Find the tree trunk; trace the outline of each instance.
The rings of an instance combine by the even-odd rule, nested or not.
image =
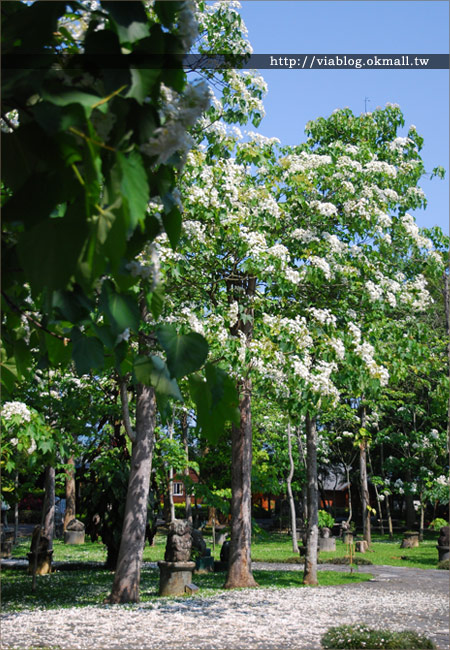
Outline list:
[[[308,494],[307,485],[303,483],[302,488],[302,514],[303,522],[305,523],[308,517]],[[301,432],[300,427],[297,427],[296,432],[298,452],[303,464],[306,472],[307,470],[307,464],[302,442],[301,437]]]
[[[411,493],[405,493],[405,498],[406,520],[406,526],[408,530],[413,529],[415,525],[416,514],[414,508],[414,495]],[[409,485],[411,484],[412,478],[411,470],[409,468],[406,472],[406,479]]]
[[[189,465],[188,467],[189,459],[188,432],[188,426],[187,415],[184,411],[181,418],[181,424],[183,440],[184,449],[186,458],[186,465],[184,471],[184,475],[189,479]],[[186,520],[192,523],[193,522],[192,511],[192,506],[191,495],[188,491],[188,487],[185,481],[185,514]]]
[[[146,528],[148,499],[154,442],[154,431],[156,419],[156,401],[154,388],[140,384],[137,387],[136,417],[136,437],[132,447],[131,465],[123,527],[118,560],[112,591],[108,603],[114,603],[139,602],[139,593],[140,575]]]
[[[309,413],[306,417],[307,451],[306,457],[307,461],[308,501],[307,550],[306,548],[305,565],[303,583],[309,585],[317,585],[317,558],[318,536],[318,489],[317,466],[317,431],[315,418],[310,418]]]
[[[423,501],[423,494],[421,491],[419,495],[420,505],[420,520],[419,537],[419,541],[423,541],[424,537],[424,529],[425,509],[425,505]]]
[[[348,498],[348,506],[349,510],[348,517],[346,521],[347,525],[350,525],[353,513],[352,508],[351,484],[350,479],[350,472],[349,467],[346,463],[345,465],[347,482]]]
[[[170,518],[170,522],[173,522],[175,519],[175,509],[173,489],[173,481],[174,475],[173,466],[170,466],[169,469],[168,494],[168,499]],[[169,439],[173,441],[173,435],[174,419],[172,416],[172,421],[169,427]]]
[[[251,475],[252,459],[251,380],[247,378],[242,380],[241,386],[240,409],[240,426],[232,425],[232,488],[231,511],[231,531],[230,554],[228,573],[225,588],[233,588],[254,587],[258,586],[252,574],[251,567]]]
[[[443,289],[445,313],[445,320],[448,344],[447,349],[447,355],[449,379],[450,379],[450,299],[449,282],[449,278],[448,274],[444,271],[443,278]],[[447,454],[450,454],[450,393],[449,393],[447,405]]]
[[[295,554],[299,552],[297,537],[296,522],[296,515],[295,504],[292,491],[292,480],[294,472],[294,464],[292,452],[291,431],[291,425],[288,421],[288,430],[287,434],[288,440],[288,451],[290,467],[289,473],[287,479],[287,489],[290,506],[291,520],[292,547]]]
[[[76,495],[75,472],[75,460],[73,455],[67,459],[67,463],[72,467],[66,470],[65,492],[66,498],[66,507],[63,527],[65,532],[68,523],[76,517]]]
[[[15,492],[14,515],[14,545],[16,544],[18,539],[19,517],[19,500],[18,496],[19,480],[19,475],[17,471],[15,473],[14,486],[15,484]]]
[[[385,495],[386,506],[386,510],[388,525],[389,537],[392,541],[393,537],[393,527],[390,506],[389,494]],[[381,476],[385,479],[384,466],[384,447],[382,442],[380,445],[380,454]]]
[[[378,511],[380,524],[380,534],[384,536],[384,530],[383,517],[381,501],[377,486],[375,483],[374,486],[376,497]],[[370,455],[370,453],[368,450],[368,455],[370,467],[372,475],[374,474]]]
[[[45,511],[43,525],[44,530],[43,535],[49,539],[49,550],[53,549],[54,526],[55,520],[55,468],[51,466],[47,466],[45,476]]]
[[[364,437],[359,444],[359,448],[360,452],[359,456],[360,466],[360,483],[362,507],[363,534],[363,538],[367,543],[369,547],[371,543],[371,519],[370,498],[368,486],[367,469],[367,441]],[[364,405],[361,410],[361,428],[365,430],[366,422],[366,409]]]

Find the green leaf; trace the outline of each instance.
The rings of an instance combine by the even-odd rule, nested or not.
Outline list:
[[[139,104],[143,104],[145,99],[150,96],[153,89],[156,84],[159,83],[161,72],[159,68],[130,68],[132,82],[131,86],[126,95],[127,98],[134,98]]]
[[[140,313],[137,301],[131,296],[121,294],[117,293],[111,282],[106,281],[103,283],[100,301],[100,307],[107,315],[113,330],[116,336],[128,328],[131,330],[138,331],[140,320]]]
[[[107,1],[103,0],[102,5],[112,18],[116,26],[119,39],[121,43],[132,43],[149,36],[149,22],[142,3],[140,2],[132,2],[120,0],[112,1]]]
[[[103,346],[97,338],[82,336],[80,331],[75,329],[73,332],[73,348],[72,355],[78,375],[88,374],[92,370],[102,369],[104,362]]]
[[[232,422],[238,426],[240,419],[238,404],[238,395],[234,381],[230,378],[224,370],[208,362],[205,369],[205,379],[199,375],[192,375],[189,379],[189,384],[191,396],[197,406],[197,429],[211,442],[215,444],[223,433],[226,422]]]
[[[53,366],[64,365],[69,364],[72,354],[72,345],[45,332],[45,339],[48,356]]]
[[[134,363],[134,370],[137,381],[140,383],[153,386],[157,394],[166,397],[172,397],[180,401],[183,401],[177,382],[171,378],[167,367],[164,361],[160,358],[156,356],[139,356]]]
[[[162,284],[160,284],[151,292],[147,294],[147,303],[150,310],[155,320],[157,320],[161,314],[163,309],[164,303],[164,288]]]
[[[178,378],[185,376],[197,370],[202,366],[206,359],[208,354],[209,348],[208,344],[204,337],[197,333],[193,332],[186,335],[179,336],[174,328],[170,325],[162,325],[157,328],[156,333],[159,342],[165,351],[167,356],[167,364],[170,372],[173,377]]]
[[[76,270],[77,262],[82,250],[87,232],[87,222],[82,218],[84,205],[81,200],[69,207],[64,218],[48,219],[23,234],[19,241],[18,249],[19,257],[27,278],[33,288],[39,290],[45,287],[55,289],[64,289]]]
[[[181,233],[182,218],[179,209],[174,206],[168,213],[164,212],[162,215],[162,219],[164,227],[169,239],[171,245],[173,249],[175,249],[179,240]]]
[[[165,27],[171,27],[176,17],[177,12],[180,10],[183,5],[183,3],[177,0],[173,0],[172,2],[157,0],[154,4],[154,10],[156,14],[161,22]]]
[[[136,151],[132,151],[127,157],[119,152],[117,155],[117,160],[121,175],[121,181],[120,186],[122,197],[128,209],[129,223],[129,229],[132,233],[137,225],[144,222],[149,200],[149,188],[147,180],[147,176],[144,168],[141,155]]]
[[[88,93],[66,86],[59,82],[53,81],[48,81],[42,89],[42,95],[43,99],[57,106],[67,106],[71,104],[80,104],[84,109],[86,116],[89,117],[94,107],[101,101],[102,97]],[[108,103],[97,105],[98,110],[104,113],[108,111]]]

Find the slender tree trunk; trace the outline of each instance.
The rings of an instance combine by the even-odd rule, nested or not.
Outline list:
[[[231,511],[231,532],[230,555],[227,579],[225,584],[225,588],[253,587],[258,586],[252,574],[251,567],[251,483],[252,449],[251,396],[252,387],[250,379],[246,378],[241,382],[240,413],[240,426],[232,425],[232,488]]]
[[[319,495],[318,490],[317,467],[317,431],[315,418],[311,418],[308,413],[306,417],[307,451],[307,470],[308,492],[308,514],[307,537],[307,546],[305,560],[305,567],[303,581],[304,584],[313,585],[318,585],[317,574],[318,527],[318,499]]]
[[[424,537],[424,529],[425,509],[425,505],[423,501],[423,495],[422,490],[419,495],[420,505],[420,520],[419,537],[419,541],[423,541]]]
[[[346,463],[345,465],[347,482],[348,498],[348,505],[349,511],[347,520],[346,522],[349,526],[352,519],[353,512],[352,509],[351,483],[350,480],[350,472],[349,467]]]
[[[370,547],[371,541],[371,519],[370,498],[368,486],[367,467],[367,441],[364,437],[359,444],[360,483],[362,507],[363,535],[363,538]],[[361,428],[365,429],[366,423],[366,409],[364,405],[361,410]]]
[[[288,430],[287,434],[288,440],[288,451],[290,467],[287,479],[287,489],[290,506],[291,520],[292,547],[295,554],[299,552],[297,536],[295,503],[292,491],[292,480],[294,472],[294,464],[292,452],[291,429],[291,425],[288,421]]]
[[[137,387],[136,417],[136,436],[133,442],[130,473],[121,542],[112,592],[108,600],[109,603],[139,602],[139,593],[140,575],[147,520],[147,508],[154,442],[154,432],[156,417],[156,401],[154,388],[140,384]]]
[[[406,520],[406,527],[409,529],[414,529],[416,516],[414,508],[414,495],[410,493],[405,493],[405,498]],[[412,478],[411,470],[407,468],[406,475],[406,479],[409,484],[411,484]]]
[[[173,481],[174,475],[173,466],[170,466],[169,469],[168,494],[168,498],[170,518],[170,522],[173,522],[175,519],[175,509],[173,489],[173,485],[174,485]],[[173,440],[174,417],[172,417],[172,421],[169,427],[169,439]]]
[[[306,472],[307,470],[307,466],[306,457],[304,452],[303,445],[301,437],[301,431],[300,427],[297,427],[296,430],[297,444],[299,456],[301,459]],[[303,522],[306,522],[308,515],[308,492],[306,482],[302,486],[302,506]]]
[[[374,486],[376,497],[378,511],[380,524],[380,534],[384,536],[384,532],[383,517],[381,501],[377,486],[375,483]],[[373,469],[369,449],[368,451],[368,455],[370,467],[372,475],[373,477]]]
[[[388,523],[389,538],[392,540],[394,536],[392,518],[390,504],[390,495],[386,495],[386,511],[387,515]]]
[[[71,466],[70,468],[66,470],[65,490],[66,500],[66,507],[63,527],[65,532],[68,522],[76,517],[76,495],[75,472],[75,460],[73,455],[67,459],[67,464]]]
[[[45,477],[45,491],[46,495],[45,500],[45,511],[43,524],[44,530],[43,535],[49,539],[49,550],[53,549],[54,526],[55,520],[55,468],[47,465]]]
[[[17,542],[18,537],[19,519],[19,500],[18,496],[19,480],[19,475],[17,471],[15,473],[14,486],[15,484],[15,492],[14,515],[14,546]]]
[[[188,467],[189,459],[188,432],[188,425],[187,414],[183,411],[181,419],[181,423],[183,442],[186,460],[186,465],[184,469],[184,475],[189,479],[189,465]],[[186,520],[192,523],[193,522],[192,511],[192,506],[191,495],[188,491],[187,482],[185,482],[185,514]]]
[[[393,537],[393,529],[391,511],[390,506],[389,493],[385,497],[386,505],[386,510],[388,525],[389,537],[392,541]],[[380,445],[380,453],[381,475],[385,479],[384,464],[384,447],[382,442]]]

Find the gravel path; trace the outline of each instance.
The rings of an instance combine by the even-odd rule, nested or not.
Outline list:
[[[387,566],[381,567],[360,567],[360,571],[372,573],[374,577],[370,582],[335,587],[278,589],[257,589],[228,592],[211,597],[196,596],[188,599],[163,600],[131,606],[104,606],[44,611],[33,611],[5,614],[2,618],[2,647],[24,650],[33,646],[45,646],[87,650],[167,650],[287,650],[320,649],[320,636],[331,626],[344,623],[365,622],[374,627],[387,627],[394,630],[413,629],[432,638],[441,650],[449,649],[449,575],[447,571],[413,569]],[[294,569],[295,565],[281,565],[254,563],[253,569]],[[326,565],[322,569],[348,570],[348,568]]]

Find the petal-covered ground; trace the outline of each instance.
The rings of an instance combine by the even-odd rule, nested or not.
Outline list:
[[[371,566],[363,568],[374,575],[374,581],[337,587],[239,590],[204,598],[200,596],[171,600],[160,600],[142,605],[89,607],[47,611],[25,611],[3,615],[2,625],[2,647],[26,649],[34,646],[90,650],[98,649],[144,649],[235,650],[320,648],[320,639],[329,627],[346,623],[364,622],[373,627],[396,630],[411,629],[430,637],[442,650],[449,647],[449,622],[448,573],[444,571]]]

